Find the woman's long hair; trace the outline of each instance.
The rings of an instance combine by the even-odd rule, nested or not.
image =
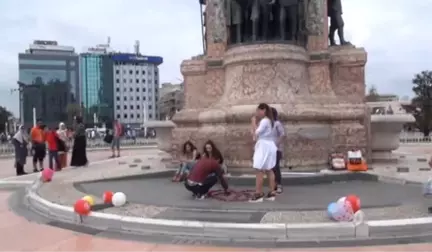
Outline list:
[[[271,108],[268,104],[264,103],[260,103],[258,106],[258,109],[266,111],[265,112],[265,116],[270,119],[271,123],[272,128],[274,126],[274,122],[275,120],[273,116],[273,113]]]
[[[193,153],[193,151],[197,149],[192,143],[191,141],[186,141],[183,145],[183,154],[186,155],[187,153],[187,147],[188,145],[192,148],[190,148],[191,153]]]
[[[217,160],[219,160],[219,163],[222,164],[224,160],[222,155],[220,151],[216,146],[211,140],[209,140],[204,144],[203,148],[203,152],[206,157],[211,157]],[[206,145],[210,145],[212,148],[212,153],[209,153],[206,148]]]
[[[271,107],[273,117],[274,121],[278,121],[278,111],[275,109],[277,108]]]

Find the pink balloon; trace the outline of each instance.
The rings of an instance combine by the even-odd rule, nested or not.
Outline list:
[[[49,182],[51,181],[54,174],[54,170],[47,168],[45,168],[42,172],[42,180],[45,182]]]

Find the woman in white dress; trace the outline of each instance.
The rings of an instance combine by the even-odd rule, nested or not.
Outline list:
[[[277,146],[275,145],[274,138],[275,131],[274,126],[274,122],[271,108],[266,103],[260,103],[256,112],[256,116],[252,117],[252,133],[256,141],[253,159],[253,166],[256,170],[256,189],[255,193],[250,200],[250,202],[262,202],[264,198],[263,185],[264,174],[267,174],[270,191],[265,198],[268,200],[274,200],[276,195],[275,188],[275,176],[272,169],[276,164],[277,154]]]

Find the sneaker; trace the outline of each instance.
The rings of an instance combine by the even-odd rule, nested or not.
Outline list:
[[[204,200],[206,197],[206,195],[195,195],[195,199],[198,200]]]
[[[259,194],[255,193],[249,201],[249,202],[254,203],[263,202],[264,194]]]
[[[282,185],[277,185],[276,192],[278,194],[282,194],[283,193],[283,189]]]
[[[265,200],[270,201],[274,201],[276,197],[276,193],[273,191],[274,192],[270,192],[266,195]]]

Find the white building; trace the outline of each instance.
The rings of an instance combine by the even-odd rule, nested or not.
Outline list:
[[[158,108],[157,106],[159,87],[159,71],[158,66],[163,63],[162,57],[154,56],[144,56],[140,54],[132,54],[117,53],[112,54],[114,83],[114,112],[115,118],[123,124],[133,127],[138,127],[142,125],[145,120],[158,120]]]

